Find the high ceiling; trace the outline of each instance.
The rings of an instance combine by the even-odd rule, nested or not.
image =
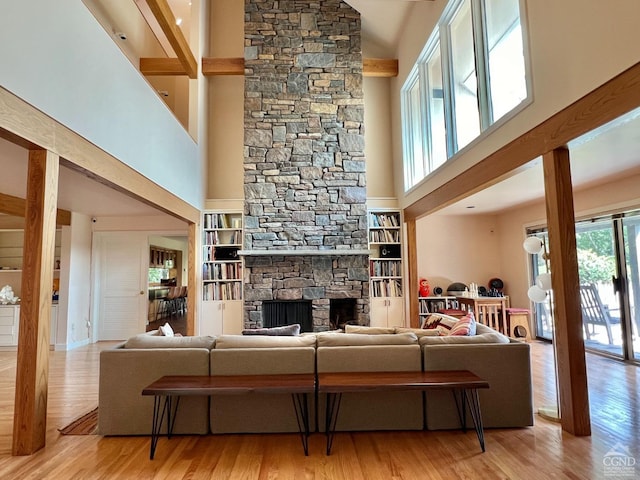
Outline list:
[[[571,143],[572,178],[575,190],[604,181],[610,181],[632,172],[640,172],[640,111],[636,111]],[[156,38],[154,49],[157,55],[172,55],[171,48],[162,38],[162,33],[145,12],[146,0],[83,0],[128,55],[132,58],[149,55],[149,46],[142,47],[149,38]],[[507,179],[442,210],[437,214],[458,215],[494,213],[526,203],[541,200],[544,196],[542,165],[540,158],[534,160]],[[157,215],[161,212],[61,166],[59,207],[93,216],[124,215]],[[416,2],[428,0],[345,0],[362,14],[363,42],[367,44],[372,56],[393,57],[401,28]],[[0,176],[0,192],[25,197],[27,151],[0,139],[0,170],[13,173]],[[174,16],[182,19],[181,27],[186,37],[190,27],[190,0],[169,0]],[[126,45],[119,39],[119,32],[127,36]],[[21,158],[25,161],[18,165],[14,158]]]

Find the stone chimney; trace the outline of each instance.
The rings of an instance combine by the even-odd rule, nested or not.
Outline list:
[[[336,0],[283,0],[279,1],[245,0],[245,129],[244,162],[245,236],[243,253],[245,257],[245,323],[248,327],[261,324],[262,302],[266,300],[307,300],[312,302],[314,330],[323,330],[329,327],[329,305],[332,298],[355,298],[357,323],[368,324],[369,286],[364,140],[360,14],[346,3]]]

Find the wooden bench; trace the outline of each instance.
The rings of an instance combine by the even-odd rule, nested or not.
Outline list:
[[[167,437],[171,437],[179,403],[180,397],[185,396],[238,395],[242,394],[257,393],[277,394],[288,393],[292,395],[295,414],[297,420],[305,455],[308,455],[309,420],[308,401],[308,394],[316,392],[315,374],[305,374],[206,376],[164,376],[143,389],[142,395],[154,395],[154,403],[150,451],[150,460],[154,456],[162,425],[166,415]]]
[[[452,390],[463,430],[466,431],[466,406],[470,411],[474,426],[482,451],[485,451],[484,433],[477,389],[482,388],[489,388],[489,383],[471,372],[462,370],[461,371],[401,372],[344,372],[322,373],[318,374],[317,392],[327,394],[326,407],[325,430],[327,439],[326,454],[330,456],[339,410],[342,393],[351,392],[396,391],[427,391],[435,389],[448,389]]]

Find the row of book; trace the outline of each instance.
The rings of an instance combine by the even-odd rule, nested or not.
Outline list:
[[[419,299],[419,313],[422,314],[434,313],[438,312],[447,308],[447,305],[445,301],[439,301]]]
[[[395,213],[388,214],[384,213],[369,213],[369,227],[400,227],[400,218],[399,214]]]
[[[241,262],[227,262],[223,263],[205,263],[203,266],[203,280],[228,280],[226,279],[237,280],[242,279],[242,266]]]
[[[203,290],[203,301],[222,300],[242,300],[242,286],[241,282],[232,282],[230,283],[213,283],[205,284]]]
[[[370,242],[377,243],[400,243],[400,230],[370,230]]]
[[[242,234],[241,230],[235,230],[224,232],[221,236],[219,231],[204,231],[204,245],[238,245],[242,243]]]
[[[396,279],[382,279],[380,280],[373,280],[371,284],[371,293],[373,297],[402,297],[402,285],[400,280]]]
[[[389,261],[383,260],[372,260],[370,263],[370,274],[372,277],[387,276],[402,276],[402,268],[400,260],[393,260]]]
[[[204,229],[234,228],[240,229],[242,221],[240,214],[229,215],[231,214],[209,213],[205,213],[203,219]]]

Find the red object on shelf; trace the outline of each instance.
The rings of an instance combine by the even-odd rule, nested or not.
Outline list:
[[[428,297],[430,293],[430,287],[429,283],[427,279],[421,278],[419,284],[419,296],[424,297]]]

